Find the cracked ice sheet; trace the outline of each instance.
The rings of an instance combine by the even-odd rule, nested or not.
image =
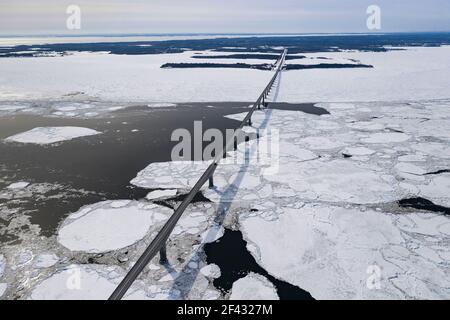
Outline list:
[[[251,251],[256,260],[271,274],[308,291],[315,299],[403,299],[408,298],[431,299],[448,299],[450,295],[447,288],[450,284],[449,270],[446,266],[450,260],[448,245],[449,222],[446,217],[430,213],[425,215],[409,214],[401,216],[369,210],[365,211],[315,204],[308,204],[300,208],[284,207],[277,213],[270,209],[266,209],[267,213],[263,212],[240,215],[239,222],[245,238],[255,249]],[[366,271],[374,264],[381,269],[381,287],[378,291],[369,289],[366,284],[369,276]]]
[[[434,201],[436,204],[448,207],[450,207],[450,173],[443,173],[445,174],[436,175],[431,178],[431,181],[427,184],[419,186],[420,190],[420,194],[424,197]]]
[[[38,127],[31,130],[11,136],[5,139],[5,141],[10,142],[27,143],[43,145],[59,142],[71,140],[76,138],[88,136],[97,135],[101,133],[95,130],[79,127]]]
[[[58,242],[70,250],[75,251],[82,251],[92,253],[100,253],[120,249],[132,245],[143,238],[152,231],[156,231],[163,221],[167,220],[170,215],[173,211],[171,209],[154,204],[125,200],[123,201],[107,201],[83,207],[79,211],[72,214],[67,218],[58,233]]]

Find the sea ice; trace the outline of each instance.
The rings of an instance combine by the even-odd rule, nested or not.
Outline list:
[[[274,182],[281,183],[296,191],[298,195],[311,200],[318,200],[335,202],[366,203],[375,203],[383,201],[390,201],[398,199],[402,193],[400,189],[395,186],[393,177],[386,176],[382,177],[376,170],[367,167],[343,160],[322,161],[317,160],[307,162],[287,164],[282,166],[277,174],[263,176],[268,180]]]
[[[124,207],[115,207],[116,201],[106,201],[89,206],[89,212],[84,211],[81,217],[75,212],[75,219],[72,214],[67,218],[58,233],[58,241],[67,248],[73,251],[82,251],[92,253],[96,253],[105,252],[122,248],[132,245],[143,238],[151,231],[158,227],[161,222],[165,221],[172,212],[172,210],[155,204],[143,207],[137,201],[133,201]]]
[[[437,204],[448,207],[450,207],[450,173],[445,173],[433,176],[428,184],[419,186],[421,195],[422,195],[426,198],[433,200]]]
[[[0,278],[2,278],[4,272],[6,267],[6,260],[4,256],[0,254]]]
[[[7,189],[13,190],[17,190],[26,188],[30,183],[28,182],[15,182],[17,183],[13,183],[8,186]]]
[[[215,278],[219,278],[221,275],[221,271],[219,267],[215,264],[210,264],[200,269],[200,273],[202,273],[205,277],[215,279]]]
[[[439,257],[437,262],[430,263],[431,254],[449,250],[444,245],[446,235],[440,235],[436,228],[447,223],[447,217],[429,213],[425,220],[414,214],[400,216],[369,210],[361,211],[357,209],[312,204],[308,204],[298,209],[284,207],[275,219],[268,220],[260,215],[240,215],[239,222],[245,239],[258,248],[259,255],[254,255],[255,259],[271,274],[277,277],[308,291],[315,299],[384,299],[425,298],[448,299],[450,295],[447,289],[450,281],[446,274],[446,260]],[[377,270],[381,270],[379,281],[380,287],[374,288],[371,281]],[[436,240],[429,242],[422,240],[425,234]],[[403,220],[408,221],[406,226]]]
[[[424,169],[415,165],[408,163],[403,162],[396,165],[395,168],[400,172],[416,175],[422,175],[426,174],[427,171]]]
[[[6,291],[7,287],[7,283],[0,283],[0,299],[3,296]]]
[[[167,190],[156,190],[148,193],[146,197],[147,200],[155,200],[169,198],[177,195],[177,190],[175,189],[169,189]]]
[[[71,265],[52,275],[37,285],[33,290],[30,297],[33,300],[106,300],[114,290],[118,284],[117,279],[112,279],[108,277],[109,272],[107,266],[99,265]],[[126,294],[124,299],[146,299],[145,291],[132,289]]]
[[[345,154],[353,156],[366,156],[375,153],[375,151],[371,149],[364,147],[348,147],[344,149],[343,148],[342,153]]]
[[[36,268],[48,268],[54,265],[58,262],[59,258],[54,254],[41,254],[39,255],[38,255],[34,264]]]
[[[248,275],[234,282],[231,291],[230,300],[279,300],[275,287],[263,276],[253,273],[249,273]]]
[[[406,141],[411,138],[407,134],[394,132],[383,132],[381,133],[375,133],[370,136],[361,140],[366,143],[380,144],[397,143]]]
[[[48,144],[75,139],[80,137],[89,136],[100,134],[100,132],[91,129],[79,127],[38,127],[31,130],[11,136],[5,139],[5,141],[11,142],[28,143],[39,144],[43,145]]]

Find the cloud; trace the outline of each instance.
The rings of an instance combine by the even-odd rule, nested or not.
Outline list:
[[[421,31],[450,30],[450,1],[444,0],[377,0],[250,0],[99,0],[95,1],[87,0],[1,0],[0,21],[0,34],[64,34],[74,32],[66,29],[66,7],[71,4],[80,6],[82,13],[82,29],[78,33],[210,33],[243,32],[247,33],[268,32],[278,33],[287,32],[291,33],[302,32],[366,32],[366,7],[375,2],[382,8],[383,31]]]

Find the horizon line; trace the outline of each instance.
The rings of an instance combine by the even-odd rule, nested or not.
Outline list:
[[[155,36],[224,36],[228,35],[235,36],[269,35],[276,35],[280,36],[284,35],[288,36],[303,35],[376,35],[399,34],[415,34],[450,33],[450,30],[443,30],[439,31],[403,31],[381,32],[377,31],[361,32],[277,32],[271,33],[235,32],[201,33],[203,32],[176,33],[178,32],[170,33],[97,33],[63,34],[20,34],[0,34],[0,38],[15,37],[88,37],[102,36],[111,37],[128,37],[132,36],[136,37]]]

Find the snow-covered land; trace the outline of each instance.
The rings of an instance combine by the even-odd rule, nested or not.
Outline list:
[[[81,137],[96,135],[102,133],[95,130],[87,128],[77,127],[70,127],[38,127],[28,131],[11,136],[5,139],[5,141],[9,142],[28,143],[44,145],[49,144],[70,140]]]

